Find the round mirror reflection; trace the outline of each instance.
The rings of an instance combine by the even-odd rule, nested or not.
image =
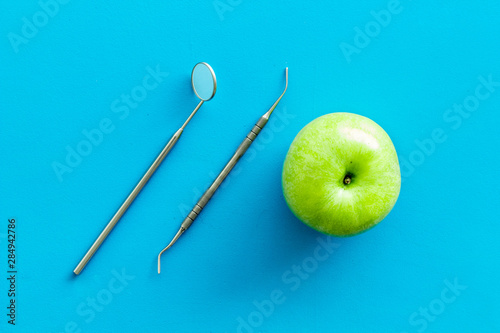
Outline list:
[[[192,85],[193,89],[195,93],[201,100],[206,101],[210,100],[215,94],[217,86],[216,83],[216,77],[214,72],[210,65],[204,62],[200,62],[194,66],[191,77]]]

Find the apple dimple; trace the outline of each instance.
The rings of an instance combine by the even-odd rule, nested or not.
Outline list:
[[[352,174],[348,173],[344,176],[343,182],[346,186],[347,185],[351,184],[353,176]]]

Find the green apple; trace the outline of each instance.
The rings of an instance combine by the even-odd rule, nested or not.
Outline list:
[[[290,147],[283,166],[282,183],[284,196],[289,207],[296,216],[307,225],[326,234],[338,236],[351,236],[362,232],[374,226],[386,217],[396,203],[400,191],[401,179],[398,158],[395,148],[388,134],[375,122],[365,117],[349,113],[332,113],[317,118],[304,127],[295,138]]]

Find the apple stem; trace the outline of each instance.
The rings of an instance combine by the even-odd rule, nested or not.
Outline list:
[[[349,185],[350,184],[352,180],[350,175],[349,174],[345,176],[343,182],[345,185]]]

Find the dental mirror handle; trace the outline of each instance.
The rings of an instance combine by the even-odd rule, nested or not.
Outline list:
[[[167,155],[177,142],[183,132],[184,129],[194,115],[200,108],[204,101],[202,99],[197,106],[185,122],[182,127],[177,130],[141,179],[106,226],[81,260],[73,272],[78,275],[84,268],[120,219],[124,214],[151,177]]]
[[[181,128],[175,133],[145,174],[126,199],[112,218],[106,226],[81,260],[73,272],[78,275],[82,271],[108,235],[123,215],[146,184],[167,155],[181,136],[183,129]]]

